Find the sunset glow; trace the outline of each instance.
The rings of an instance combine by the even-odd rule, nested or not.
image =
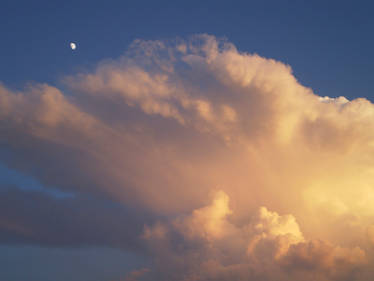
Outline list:
[[[163,39],[134,39],[121,56],[100,59],[97,63],[66,72],[54,83],[49,80],[30,81],[19,86],[6,82],[0,83],[0,112],[1,170],[4,175],[0,184],[0,242],[7,247],[25,246],[24,253],[31,247],[55,251],[87,251],[119,251],[108,253],[108,264],[124,264],[123,270],[109,270],[75,279],[87,280],[96,274],[103,281],[300,281],[371,281],[374,276],[374,104],[367,98],[322,95],[295,78],[292,65],[242,49],[225,37],[200,33],[193,35]],[[23,281],[24,276],[13,273],[0,273],[0,280]],[[87,272],[95,266],[76,263],[77,272]],[[89,51],[89,43],[73,55]],[[52,259],[54,265],[63,268],[63,263]],[[122,261],[116,256],[129,255]],[[83,261],[83,254],[76,259]]]

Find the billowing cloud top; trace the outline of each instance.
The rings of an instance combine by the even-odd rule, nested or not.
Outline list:
[[[64,77],[64,90],[45,84],[31,84],[21,91],[14,91],[0,84],[0,137],[2,146],[6,151],[3,161],[10,167],[38,179],[43,185],[75,193],[74,206],[92,211],[92,200],[103,200],[119,207],[130,218],[125,220],[104,203],[96,205],[103,218],[89,221],[91,228],[105,229],[103,234],[85,241],[84,229],[70,228],[72,238],[68,241],[45,234],[59,235],[44,225],[43,213],[19,211],[13,216],[6,215],[14,205],[1,204],[0,221],[1,238],[5,241],[59,245],[104,244],[145,253],[155,261],[153,267],[140,269],[129,274],[126,280],[301,280],[372,280],[374,228],[374,189],[374,105],[366,99],[320,97],[299,83],[292,74],[291,68],[283,63],[238,51],[232,43],[207,35],[197,35],[187,40],[159,41],[135,41],[122,58],[101,62],[94,71]],[[26,191],[6,192],[7,197],[28,199]],[[42,205],[59,199],[35,194]],[[63,217],[64,204],[58,204],[55,215]],[[65,217],[66,227],[78,223]],[[118,227],[112,220],[122,223],[127,227]]]

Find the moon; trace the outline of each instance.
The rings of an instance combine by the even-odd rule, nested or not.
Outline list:
[[[70,45],[71,49],[74,50],[75,50],[77,46],[76,45],[75,43],[71,42]]]

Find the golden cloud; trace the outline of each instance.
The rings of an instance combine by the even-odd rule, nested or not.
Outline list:
[[[289,66],[277,61],[238,51],[232,43],[207,35],[198,35],[187,40],[163,41],[136,41],[120,59],[102,62],[94,71],[67,76],[63,90],[46,84],[33,84],[19,92],[0,85],[0,140],[11,156],[3,160],[11,167],[33,176],[47,186],[103,196],[130,207],[173,219],[147,226],[143,234],[144,241],[151,241],[151,247],[164,265],[157,268],[159,276],[173,270],[168,264],[180,263],[172,280],[202,280],[242,280],[250,276],[257,280],[264,280],[267,271],[280,274],[278,280],[298,280],[301,271],[317,271],[322,281],[357,277],[356,273],[365,263],[372,264],[372,239],[374,184],[374,104],[363,98],[350,101],[343,97],[320,97],[298,82]],[[212,190],[220,190],[211,204],[207,202]],[[181,239],[188,241],[176,249],[174,244]],[[198,264],[191,259],[196,256],[201,258]],[[207,251],[207,257],[199,251]]]

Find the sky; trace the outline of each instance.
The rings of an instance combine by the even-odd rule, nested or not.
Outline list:
[[[374,161],[374,86],[371,75],[374,64],[372,31],[374,27],[371,1],[103,1],[6,1],[0,9],[0,252],[0,281],[150,281],[232,281],[255,280],[369,281],[374,279]],[[74,51],[69,47],[72,41],[78,46]]]

